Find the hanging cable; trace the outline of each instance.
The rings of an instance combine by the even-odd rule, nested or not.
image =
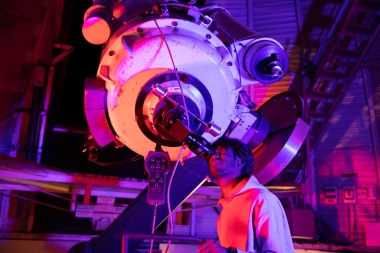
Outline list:
[[[131,162],[137,161],[143,159],[143,156],[137,154],[133,157],[128,159],[120,160],[122,161],[110,162],[108,163],[104,162],[92,161],[92,162],[101,166],[113,167],[118,166],[119,166],[126,163]]]
[[[161,146],[161,137],[158,133],[156,140],[155,152],[156,151],[157,152],[163,152],[163,150]]]
[[[22,112],[28,112],[29,109],[30,111],[30,107],[22,107],[20,108],[19,108],[15,110],[11,113],[4,117],[5,118],[0,119],[0,123],[4,121],[15,114]]]
[[[217,203],[215,204],[208,205],[197,207],[194,208],[194,207],[182,209],[179,211],[175,211],[179,213],[182,212],[189,212],[195,210],[207,208],[216,207],[219,205]]]
[[[157,212],[157,206],[164,203],[166,198],[165,191],[166,180],[166,176],[170,169],[171,161],[168,152],[164,152],[161,146],[161,137],[159,134],[157,137],[155,151],[150,151],[145,158],[145,168],[148,174],[148,184],[147,203],[154,205],[154,212],[153,217],[152,228],[151,233],[154,234]],[[153,238],[151,238],[150,252],[152,252],[153,246]]]
[[[43,193],[54,197],[62,199],[68,201],[72,203],[79,204],[84,204],[76,201],[68,198],[66,198],[62,196],[49,192],[38,189],[38,187],[29,185],[28,184],[24,184],[19,182],[16,182],[2,178],[0,181],[11,182],[14,184],[22,185],[34,191]]]
[[[46,206],[63,211],[69,212],[73,212],[70,210],[66,209],[52,205],[42,202],[31,199],[30,198],[22,197],[21,196],[9,193],[0,192],[0,194],[7,196],[11,196],[22,199],[28,201],[32,202]]]
[[[177,161],[175,165],[171,174],[171,176],[168,183],[167,196],[166,195],[168,210],[169,217],[168,215],[169,223],[169,234],[172,235],[173,231],[173,223],[171,214],[172,214],[170,202],[170,190],[173,178],[176,170],[181,159],[183,150],[186,149],[186,145],[187,144],[183,143],[177,158]],[[164,252],[167,253],[170,245],[170,240],[169,240],[165,250]]]
[[[187,119],[187,125],[190,129],[190,121],[188,112],[185,100],[184,94],[179,76],[178,75],[177,69],[174,62],[171,52],[171,51],[165,37],[156,20],[154,19],[155,24],[159,31],[163,40],[164,41],[168,51],[173,67],[174,72],[176,76],[181,93],[183,105],[184,105],[185,112]]]
[[[151,234],[154,234],[156,219],[157,214],[157,210],[158,204],[156,203],[152,206],[154,206],[154,211],[152,225]],[[155,240],[151,239],[150,246],[150,253],[152,253],[153,247],[153,241]]]

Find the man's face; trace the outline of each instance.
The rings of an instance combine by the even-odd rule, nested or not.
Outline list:
[[[209,161],[209,166],[212,177],[216,179],[224,178],[229,177],[234,178],[240,176],[241,166],[242,168],[241,163],[239,158],[238,157],[234,158],[233,150],[230,148],[217,147],[215,151],[211,157]]]

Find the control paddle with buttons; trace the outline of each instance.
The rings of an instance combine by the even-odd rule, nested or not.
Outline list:
[[[165,201],[166,174],[169,172],[171,162],[168,152],[158,152],[150,151],[145,159],[145,168],[148,174],[148,187],[147,202],[150,204],[163,204]]]

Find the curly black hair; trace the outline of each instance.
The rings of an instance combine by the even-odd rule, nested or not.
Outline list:
[[[240,158],[243,165],[241,172],[240,177],[245,178],[249,177],[252,175],[254,162],[254,158],[251,150],[244,143],[237,139],[235,139],[224,137],[222,137],[218,139],[212,144],[212,149],[215,150],[219,147],[226,148],[231,148],[233,151],[234,159],[236,156]],[[211,157],[211,155],[207,158],[207,163]]]

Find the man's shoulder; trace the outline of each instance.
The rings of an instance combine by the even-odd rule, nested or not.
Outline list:
[[[278,199],[273,193],[268,190],[265,186],[258,182],[258,180],[253,176],[251,176],[247,182],[244,188],[245,194],[246,194],[250,197],[248,198],[253,198],[257,200],[267,200],[269,201]]]
[[[266,188],[264,187],[260,187],[258,188],[252,188],[249,194],[250,196],[251,197],[257,200],[264,200],[271,201],[279,199],[271,192]]]

